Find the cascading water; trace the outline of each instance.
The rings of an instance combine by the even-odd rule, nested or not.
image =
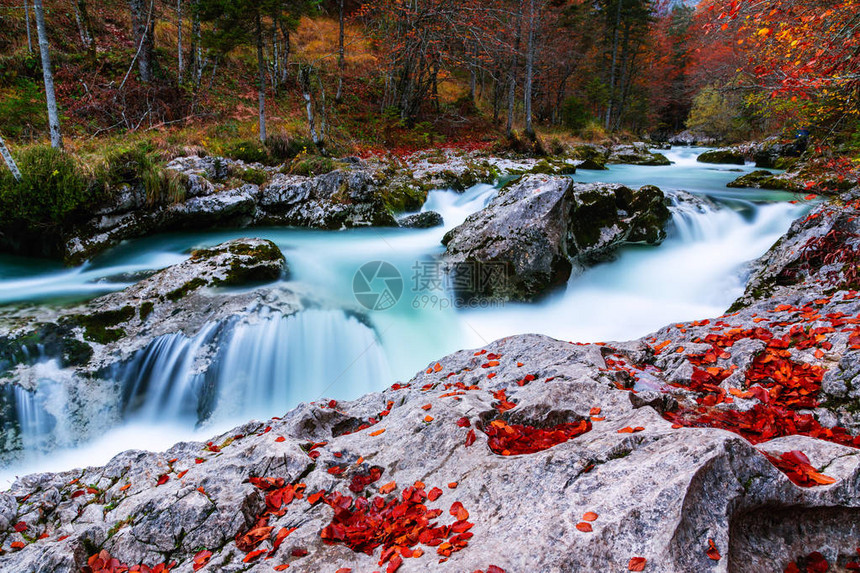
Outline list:
[[[337,233],[292,229],[265,229],[168,234],[128,242],[78,269],[68,270],[0,257],[0,302],[74,298],[122,288],[138,274],[184,260],[189,249],[209,246],[249,234],[272,240],[283,250],[293,277],[282,286],[322,295],[330,306],[287,316],[262,308],[224,322],[209,324],[194,335],[170,334],[155,340],[101,381],[70,380],[68,372],[46,365],[40,382],[6,394],[7,402],[14,404],[14,426],[24,428],[27,449],[71,445],[75,439],[103,436],[30,466],[10,465],[0,472],[0,486],[15,473],[105,462],[111,454],[133,447],[161,449],[181,439],[201,439],[250,419],[282,414],[299,402],[325,397],[348,399],[410,377],[416,370],[446,353],[517,333],[537,332],[567,340],[590,341],[636,338],[672,322],[720,315],[743,290],[746,262],[763,254],[809,206],[787,202],[797,197],[781,192],[727,189],[724,184],[752,168],[696,164],[697,149],[683,149],[664,152],[676,164],[670,167],[613,166],[607,171],[582,171],[573,176],[578,181],[618,182],[635,188],[649,183],[661,187],[671,199],[673,218],[667,240],[659,247],[633,245],[623,248],[614,259],[571,278],[567,288],[538,303],[459,311],[446,304],[446,292],[429,291],[412,280],[417,261],[430,261],[443,252],[441,236],[491,200],[498,188],[481,184],[463,193],[432,191],[424,208],[442,213],[444,229],[354,229]],[[359,267],[369,261],[388,261],[402,273],[405,285],[403,296],[394,309],[357,315],[351,280]],[[8,417],[9,405],[0,414]]]
[[[312,309],[288,316],[266,309],[261,309],[239,320],[208,324],[191,339],[180,332],[161,336],[136,353],[131,360],[116,370],[114,376],[123,388],[124,418],[151,422],[184,420],[191,424],[265,417],[284,412],[296,403],[318,399],[330,391],[348,399],[375,389],[375,382],[390,378],[386,358],[372,329],[344,311]],[[352,357],[354,348],[363,350],[357,358]]]

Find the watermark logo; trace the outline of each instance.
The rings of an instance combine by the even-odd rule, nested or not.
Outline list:
[[[357,302],[369,310],[380,311],[387,310],[395,306],[402,296],[404,288],[404,280],[398,269],[390,263],[383,261],[373,261],[364,264],[358,269],[353,278],[353,292]]]

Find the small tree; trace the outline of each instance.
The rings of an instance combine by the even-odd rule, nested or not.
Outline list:
[[[719,140],[728,139],[736,130],[738,111],[716,87],[706,87],[699,92],[694,99],[691,111],[686,124],[688,129]]]

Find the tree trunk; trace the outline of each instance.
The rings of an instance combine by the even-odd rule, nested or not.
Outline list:
[[[191,0],[192,31],[191,42],[191,71],[193,78],[195,89],[199,88],[202,77],[203,69],[202,58],[201,29],[199,9],[199,0]]]
[[[265,103],[265,89],[266,85],[265,78],[265,65],[263,53],[263,34],[261,18],[259,11],[256,14],[257,53],[258,65],[258,80],[259,84],[258,89],[259,127],[259,133],[260,141],[264,143],[267,139],[266,130]]]
[[[177,46],[178,68],[178,74],[179,82],[181,83],[185,72],[184,65],[182,34],[183,30],[182,25],[182,0],[177,0],[177,6],[176,10],[177,14]]]
[[[338,79],[338,85],[335,100],[336,103],[340,103],[342,99],[343,79],[345,67],[344,33],[344,0],[339,0],[339,36],[338,59],[338,70],[339,74]]]
[[[613,34],[612,55],[610,71],[609,94],[609,100],[607,106],[605,121],[605,129],[610,130],[613,111],[615,94],[615,81],[618,51],[618,38],[621,19],[623,0],[618,0],[618,6]]]
[[[310,65],[302,64],[299,70],[299,83],[305,103],[309,129],[312,140],[317,147],[321,148],[321,139],[316,129],[311,92]]]
[[[24,6],[26,25],[27,37],[28,51],[31,55],[33,52],[32,39],[30,21],[29,8],[27,0],[24,0]]]
[[[512,134],[514,114],[516,83],[516,70],[518,63],[518,55],[520,48],[521,41],[522,19],[524,0],[520,0],[517,15],[517,24],[513,57],[508,76],[508,108],[506,129],[506,133],[509,138]]]
[[[151,0],[148,11],[145,0],[129,0],[132,16],[133,33],[138,49],[137,55],[140,78],[142,82],[147,83],[151,81],[152,77],[152,68],[153,52],[154,48],[152,19],[154,7],[154,0]]]
[[[0,153],[16,181],[20,181],[22,177],[20,171],[17,166],[12,155],[6,146],[4,141],[0,135]]]
[[[526,63],[524,88],[525,133],[529,138],[534,138],[535,134],[532,122],[532,94],[534,65],[535,43],[535,28],[536,24],[535,5],[535,0],[529,0],[529,27],[527,45]]]
[[[34,8],[36,19],[37,31],[41,57],[46,95],[51,144],[53,148],[62,149],[63,143],[55,94],[53,73],[43,9],[42,0],[34,0]]]
[[[470,79],[469,83],[470,91],[470,100],[474,103],[477,99],[476,90],[477,76],[476,72],[477,68],[477,44],[470,51],[471,58],[470,67]]]
[[[281,55],[282,59],[281,70],[281,83],[285,84],[288,77],[288,68],[290,52],[290,36],[288,27],[282,20],[280,24],[283,40],[284,47]]]

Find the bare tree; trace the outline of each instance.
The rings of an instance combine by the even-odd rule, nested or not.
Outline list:
[[[2,136],[0,136],[0,153],[16,181],[20,181],[22,177],[20,171],[17,166],[10,152],[6,146]]]
[[[535,134],[532,122],[532,96],[535,50],[535,30],[537,19],[535,12],[535,0],[529,0],[529,14],[525,77],[524,86],[525,128],[526,135],[533,138]]]
[[[265,67],[263,51],[263,38],[262,19],[258,10],[256,13],[256,34],[257,48],[258,70],[258,82],[259,80],[258,93],[259,121],[259,137],[261,142],[265,142],[267,138],[266,129],[265,104],[265,90],[266,86]]]
[[[51,143],[52,147],[62,149],[63,145],[55,94],[53,73],[43,9],[42,0],[34,0],[34,8],[36,19],[37,31],[42,64],[46,95]]]
[[[184,74],[184,66],[182,34],[182,26],[183,22],[182,17],[182,0],[177,0],[177,5],[176,9],[177,17],[177,38],[178,75],[179,81],[182,81]]]
[[[24,8],[26,24],[27,39],[28,47],[28,52],[32,54],[33,53],[33,49],[31,31],[30,21],[29,8],[27,0],[24,0]]]
[[[344,46],[344,0],[339,0],[339,35],[338,58],[338,85],[335,97],[335,102],[340,103],[342,99],[343,76],[345,67]]]
[[[142,82],[147,83],[151,81],[152,77],[152,69],[154,45],[153,34],[154,23],[153,22],[154,0],[150,1],[149,7],[147,11],[146,0],[129,0],[132,16],[132,21],[134,37],[138,47],[136,56],[139,67],[140,78]]]
[[[520,0],[517,15],[517,20],[515,38],[515,42],[511,65],[508,74],[508,105],[506,129],[507,136],[511,136],[513,127],[516,85],[516,74],[518,62],[517,63],[521,40],[523,5],[523,0]]]

